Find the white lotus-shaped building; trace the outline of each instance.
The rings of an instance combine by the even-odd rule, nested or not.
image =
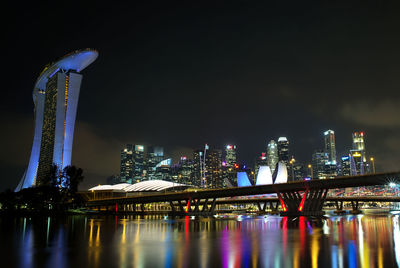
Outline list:
[[[287,183],[288,177],[287,167],[286,166],[284,162],[280,161],[281,162],[278,162],[277,168],[276,177],[274,178],[271,172],[271,170],[269,166],[260,166],[258,172],[256,180],[256,185],[265,185],[281,183]],[[237,175],[237,179],[238,187],[241,187],[252,186],[252,185],[248,177],[247,173],[243,171],[244,172],[238,172]]]

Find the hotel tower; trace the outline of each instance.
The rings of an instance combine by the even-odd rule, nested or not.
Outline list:
[[[51,168],[54,163],[61,170],[72,163],[71,162],[74,128],[82,75],[79,73],[98,58],[98,52],[90,49],[85,49],[72,52],[54,63],[47,65],[42,72],[37,80],[33,90],[34,114],[35,122],[34,133],[34,137],[31,154],[28,166],[24,174],[15,191],[30,187],[42,185],[44,177],[49,175]]]

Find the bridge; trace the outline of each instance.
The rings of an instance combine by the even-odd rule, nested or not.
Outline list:
[[[285,216],[320,216],[324,214],[322,210],[323,206],[326,201],[332,201],[336,203],[338,211],[342,210],[344,201],[352,202],[354,210],[357,210],[359,202],[363,201],[388,202],[400,202],[396,198],[392,200],[386,197],[374,199],[367,197],[359,197],[350,201],[351,197],[337,197],[333,199],[327,195],[329,189],[383,185],[387,185],[391,182],[396,183],[400,183],[400,172],[394,172],[348,177],[340,177],[331,179],[300,181],[286,183],[243,187],[237,187],[218,189],[200,189],[189,191],[151,194],[88,200],[85,205],[89,208],[102,208],[111,209],[135,212],[138,210],[145,212],[145,204],[156,203],[164,203],[169,204],[171,214],[176,215],[200,215],[207,216],[216,214],[215,208],[217,204],[221,204],[229,202],[244,203],[256,203],[260,211],[266,210],[267,203],[277,211],[279,205],[281,208],[280,215]],[[237,199],[230,201],[226,199],[235,197],[264,195],[267,194],[276,194],[277,198],[259,199]]]

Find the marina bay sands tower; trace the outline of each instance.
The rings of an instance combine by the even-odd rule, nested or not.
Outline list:
[[[43,184],[43,178],[49,175],[53,163],[57,165],[60,171],[67,166],[71,165],[72,150],[74,129],[82,75],[79,73],[98,58],[98,52],[90,49],[85,49],[72,52],[56,62],[46,66],[36,81],[33,91],[34,113],[35,121],[33,145],[28,166],[22,178],[15,191]]]

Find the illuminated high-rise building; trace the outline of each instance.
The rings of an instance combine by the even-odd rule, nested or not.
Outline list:
[[[336,165],[336,152],[335,139],[335,135],[333,130],[328,130],[324,132],[325,151],[328,155],[328,161],[332,164]]]
[[[237,165],[237,160],[236,145],[227,145],[225,149],[225,161],[222,162],[222,174],[224,182],[223,181],[223,186],[228,185],[234,185],[236,180],[236,174],[237,170],[235,169],[235,165]]]
[[[147,151],[145,160],[145,164],[146,176],[149,180],[156,179],[156,165],[161,162],[164,158],[164,154],[163,147],[157,147],[149,146],[148,148],[147,146]]]
[[[355,150],[365,151],[364,134],[364,132],[355,132],[352,134],[353,148]]]
[[[135,145],[134,156],[134,161],[135,165],[134,172],[134,179],[138,182],[143,180],[144,162],[144,146],[142,145]]]
[[[325,167],[326,164],[328,160],[328,154],[323,150],[316,150],[312,155],[312,165],[314,179],[315,178],[323,179],[326,178]]]
[[[221,150],[215,149],[211,149],[207,151],[207,152],[205,160],[205,175],[207,184],[207,188],[220,188],[225,186],[224,181],[222,175],[222,154]]]
[[[227,145],[225,151],[225,158],[226,166],[231,167],[233,167],[237,160],[236,157],[236,145]]]
[[[335,138],[335,134],[333,130],[328,130],[324,132],[324,144],[325,146],[324,150],[326,154],[327,158],[325,165],[325,177],[328,178],[333,178],[337,176],[337,166],[336,153]]]
[[[279,137],[278,140],[278,153],[279,161],[283,161],[285,164],[287,166],[290,160],[289,153],[289,142],[286,137]]]
[[[272,140],[268,143],[267,148],[267,164],[270,168],[272,173],[274,173],[276,166],[279,160],[278,153],[278,147],[275,141],[273,140]]]
[[[93,62],[97,58],[98,54],[95,50],[87,49],[73,52],[65,56],[56,62],[48,65],[44,69],[37,80],[33,90],[33,100],[35,107],[35,120],[34,137],[31,154],[28,166],[20,182],[15,190],[18,191],[24,188],[41,185],[45,183],[46,179],[50,174],[51,167],[55,163],[61,172],[65,167],[71,165],[72,149],[76,114],[82,76],[80,72]]]
[[[353,148],[350,152],[351,160],[354,162],[352,170],[352,175],[361,175],[366,173],[367,166],[366,155],[365,146],[365,142],[364,140],[365,136],[364,132],[354,132],[352,135],[353,144]]]
[[[206,144],[205,149],[199,150],[195,150],[193,156],[193,172],[194,184],[201,187],[208,188],[219,188],[225,186],[222,168],[222,154],[221,150],[211,148]],[[202,166],[204,162],[204,168]]]
[[[194,184],[196,186],[201,186],[202,175],[201,172],[201,163],[203,158],[203,154],[204,154],[202,150],[195,150],[193,153],[193,171],[192,175]]]
[[[183,156],[180,159],[179,163],[178,161],[178,172],[177,170],[178,176],[178,181],[176,182],[190,185],[194,185],[195,183],[193,180],[192,174],[193,172],[193,161],[185,156]]]
[[[134,166],[133,149],[133,145],[131,144],[127,144],[121,151],[120,173],[120,181],[126,183],[132,183],[134,175]]]
[[[341,158],[341,176],[350,176],[351,174],[351,160],[349,155],[347,155],[342,157]]]

